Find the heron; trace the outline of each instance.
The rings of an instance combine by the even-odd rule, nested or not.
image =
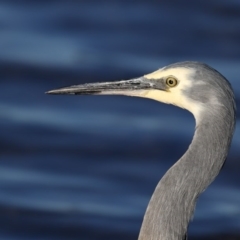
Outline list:
[[[96,83],[89,83],[52,90],[47,92],[49,94],[70,94],[79,95],[86,94],[107,95],[111,94],[116,95],[123,95],[141,97],[155,100],[163,103],[175,105],[191,112],[195,119],[195,131],[192,141],[184,155],[170,168],[160,180],[156,187],[148,205],[145,213],[139,235],[139,240],[183,240],[187,239],[187,232],[189,223],[192,219],[198,197],[213,181],[222,168],[228,154],[234,131],[236,119],[236,106],[234,94],[231,86],[227,79],[215,69],[204,63],[191,61],[185,61],[171,64],[146,75],[128,80]]]

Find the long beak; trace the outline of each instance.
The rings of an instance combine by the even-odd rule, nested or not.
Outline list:
[[[161,90],[166,90],[164,84],[161,82],[152,79],[148,79],[144,77],[141,77],[136,79],[117,81],[110,82],[96,83],[88,83],[80,85],[76,85],[59,89],[53,90],[46,92],[48,94],[67,94],[80,95],[99,94],[103,94],[107,95],[109,94],[126,95],[130,95],[135,96],[139,95],[139,91],[144,90],[156,89]]]

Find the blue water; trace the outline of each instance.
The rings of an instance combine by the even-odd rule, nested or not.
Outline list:
[[[184,153],[192,138],[194,130],[194,120],[190,113],[180,109],[144,99],[115,96],[45,96],[44,91],[60,87],[87,82],[127,79],[153,71],[170,63],[183,60],[196,60],[205,62],[216,68],[229,79],[235,91],[238,109],[240,106],[240,87],[239,83],[240,69],[240,4],[238,0],[222,1],[153,1],[33,1],[1,0],[0,5],[0,127],[0,239],[8,240],[23,239],[87,239],[137,239],[145,209],[156,184],[170,166]],[[194,219],[189,228],[189,238],[193,239],[218,236],[222,234],[240,237],[240,130],[238,113],[237,118],[237,126],[228,160],[220,174],[214,182],[199,199]]]

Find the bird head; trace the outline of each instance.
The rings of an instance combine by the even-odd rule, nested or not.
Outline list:
[[[138,78],[127,80],[109,82],[95,83],[89,83],[67,87],[49,91],[48,94],[68,94],[81,95],[85,94],[106,95],[122,95],[142,97],[152,99],[161,102],[174,105],[188,110],[194,114],[196,120],[199,119],[201,112],[207,109],[215,108],[220,106],[224,106],[226,98],[230,98],[233,99],[233,93],[230,85],[226,79],[218,72],[214,69],[203,63],[195,62],[180,62],[162,68],[156,71]]]

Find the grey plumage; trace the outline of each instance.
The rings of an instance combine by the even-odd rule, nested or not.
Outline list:
[[[150,98],[167,103],[174,104],[187,109],[194,114],[196,121],[196,127],[194,136],[191,144],[186,152],[167,172],[162,178],[158,184],[153,194],[146,211],[139,236],[139,240],[184,240],[186,236],[189,222],[193,214],[196,203],[198,197],[214,179],[220,171],[227,156],[235,125],[235,116],[236,108],[233,91],[228,81],[216,70],[203,63],[195,62],[182,62],[180,63],[172,64],[153,73],[137,79],[125,81],[79,85],[50,91],[51,94],[120,94]],[[177,85],[172,86],[167,84],[167,80],[169,76],[177,81]]]
[[[171,167],[158,184],[149,204],[145,215],[144,220],[140,234],[139,240],[144,240],[151,235],[155,237],[150,239],[155,239],[182,240],[187,230],[188,224],[192,216],[195,206],[198,197],[213,180],[218,174],[225,161],[231,141],[235,124],[235,114],[236,108],[232,89],[228,81],[218,72],[205,64],[190,62],[184,62],[168,66],[171,68],[182,66],[188,68],[195,68],[195,74],[191,77],[192,81],[198,81],[197,85],[193,84],[192,88],[182,91],[190,99],[200,102],[204,105],[204,110],[201,115],[201,119],[198,124],[192,142],[187,151],[178,162]]]

